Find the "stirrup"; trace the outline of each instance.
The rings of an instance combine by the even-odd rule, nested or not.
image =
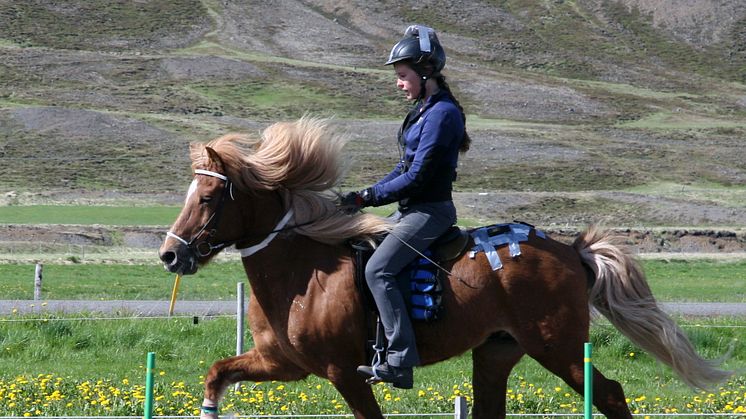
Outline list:
[[[376,384],[382,381],[377,372],[377,367],[381,365],[385,350],[386,350],[384,332],[380,316],[378,316],[376,326],[376,338],[375,343],[372,348],[375,352],[372,359],[371,365],[373,376],[365,380],[366,384]]]

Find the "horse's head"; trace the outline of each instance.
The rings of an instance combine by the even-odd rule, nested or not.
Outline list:
[[[180,274],[194,274],[199,266],[205,264],[219,251],[237,241],[240,237],[232,237],[231,234],[241,234],[242,230],[236,223],[238,218],[238,208],[233,183],[225,174],[223,161],[211,147],[204,147],[205,156],[202,166],[194,169],[194,178],[189,188],[182,211],[173,225],[159,251],[160,258],[168,271]],[[225,228],[230,223],[232,228]]]
[[[181,212],[160,249],[160,257],[168,271],[183,274],[191,274],[223,248],[235,244],[244,259],[269,246],[278,233],[291,231],[325,243],[338,244],[351,237],[370,237],[389,230],[390,224],[379,217],[368,214],[346,215],[338,211],[331,189],[337,184],[342,173],[341,154],[345,137],[333,134],[324,120],[302,118],[295,122],[276,123],[266,129],[259,140],[240,134],[227,134],[208,143],[194,145],[191,152],[194,177]]]

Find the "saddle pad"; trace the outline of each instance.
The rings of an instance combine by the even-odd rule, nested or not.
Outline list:
[[[514,258],[521,254],[520,246],[519,242],[526,242],[531,231],[534,230],[537,237],[544,239],[546,237],[543,231],[539,230],[527,223],[513,223],[499,224],[483,227],[476,229],[471,232],[475,245],[470,252],[469,256],[473,259],[479,251],[484,251],[493,270],[497,270],[502,268],[502,263],[498,254],[496,248],[503,245],[508,245],[510,256]]]

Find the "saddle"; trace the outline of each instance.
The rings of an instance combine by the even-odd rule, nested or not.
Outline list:
[[[442,291],[442,282],[447,274],[437,266],[457,258],[465,252],[470,236],[468,232],[453,225],[438,238],[418,257],[399,274],[400,278],[409,278],[410,286],[402,289],[412,320],[431,321],[436,320],[440,313],[440,295]],[[354,253],[356,286],[363,296],[367,311],[378,312],[375,303],[365,280],[365,266],[374,251],[373,246],[367,242],[358,241],[350,243]]]

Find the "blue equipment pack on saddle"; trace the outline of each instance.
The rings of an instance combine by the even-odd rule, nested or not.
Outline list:
[[[437,319],[441,310],[442,278],[443,272],[431,262],[432,258],[432,253],[429,249],[423,252],[424,257],[419,257],[408,266],[403,274],[409,276],[410,286],[410,316],[413,320],[432,321]]]
[[[441,311],[441,304],[442,284],[446,273],[430,261],[434,261],[439,264],[452,260],[461,255],[465,250],[469,240],[469,234],[457,227],[452,227],[439,238],[423,253],[424,257],[418,257],[399,273],[400,283],[409,278],[408,285],[401,285],[403,297],[407,303],[411,320],[422,321],[432,321],[437,319]],[[356,285],[363,295],[365,304],[372,310],[377,311],[375,304],[365,281],[364,273],[366,264],[373,251],[372,247],[367,243],[352,242],[351,246],[354,252],[356,269],[355,278]]]

